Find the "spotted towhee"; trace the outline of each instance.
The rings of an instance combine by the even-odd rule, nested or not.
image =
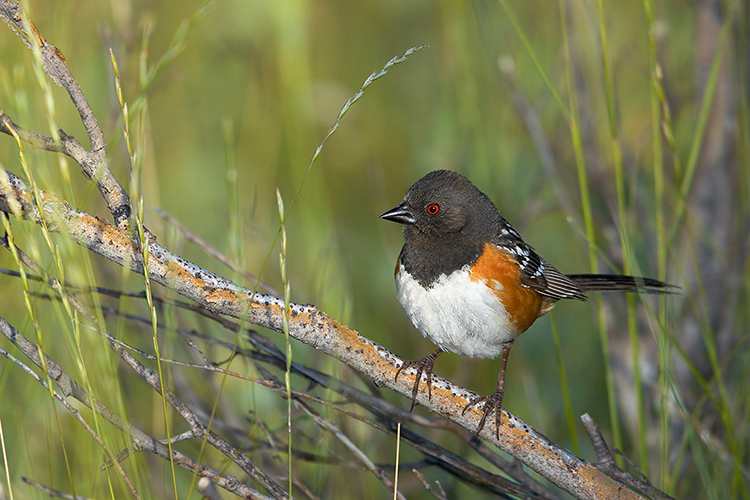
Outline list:
[[[404,368],[418,367],[412,393],[412,410],[415,403],[421,377],[424,372],[430,397],[432,367],[436,357],[446,351],[477,358],[493,358],[502,352],[502,362],[496,391],[491,395],[478,398],[467,404],[464,410],[483,402],[483,415],[476,434],[481,431],[488,416],[494,411],[499,434],[505,372],[509,351],[515,339],[562,299],[586,300],[585,291],[666,292],[670,285],[653,279],[599,274],[565,275],[542,259],[500,214],[491,200],[461,174],[440,169],[428,174],[411,186],[400,205],[383,214],[381,218],[403,224],[405,242],[398,259],[395,274],[399,302],[417,329],[437,345],[438,349],[420,360],[403,362],[396,375],[396,379]]]

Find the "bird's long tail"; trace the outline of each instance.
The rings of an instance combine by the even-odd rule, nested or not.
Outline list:
[[[671,289],[677,288],[675,286],[661,281],[649,278],[617,275],[589,274],[572,274],[566,276],[584,291],[616,291],[635,292],[660,293],[672,293]]]

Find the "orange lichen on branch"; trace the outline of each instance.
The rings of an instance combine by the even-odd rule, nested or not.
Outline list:
[[[151,279],[206,307],[216,314],[226,315],[277,331],[281,331],[284,303],[282,299],[243,288],[174,254],[148,237],[149,255],[148,269]],[[581,498],[636,499],[640,497],[586,462],[555,445],[517,417],[503,410],[500,439],[496,438],[494,431],[487,430],[481,435],[568,492],[576,491]],[[289,312],[289,330],[292,337],[338,359],[364,374],[378,385],[388,387],[406,396],[411,394],[414,374],[406,370],[398,382],[394,374],[403,361],[387,349],[330,317],[314,306],[291,304]],[[143,272],[142,259],[138,243],[131,235],[108,222],[81,212],[51,194],[41,193],[41,208],[51,230],[67,234],[77,243],[110,260],[138,272]],[[432,383],[432,399],[428,400],[426,394],[420,393],[416,399],[435,412],[468,429],[475,429],[481,416],[480,409],[473,409],[463,414],[463,407],[477,395],[433,374]],[[20,207],[20,216],[41,223],[40,212],[26,183],[12,174],[7,173],[8,182],[0,183],[0,209],[13,214],[8,207],[16,202]]]

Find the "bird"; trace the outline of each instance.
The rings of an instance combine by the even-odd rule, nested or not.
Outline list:
[[[586,292],[605,291],[668,293],[672,285],[650,278],[603,274],[564,274],[540,257],[500,213],[491,199],[461,174],[447,170],[436,170],[425,175],[408,189],[402,203],[379,217],[403,225],[404,244],[397,261],[395,275],[398,301],[416,328],[438,348],[418,361],[404,361],[396,372],[395,381],[405,368],[416,367],[416,377],[412,390],[411,412],[415,405],[422,373],[426,378],[428,396],[431,400],[433,362],[444,352],[475,358],[493,358],[503,354],[496,389],[491,395],[475,398],[464,406],[463,413],[483,403],[481,419],[476,432],[477,437],[494,411],[497,436],[499,437],[506,368],[509,352],[516,338],[563,299],[587,301]]]

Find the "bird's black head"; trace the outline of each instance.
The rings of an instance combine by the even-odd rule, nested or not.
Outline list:
[[[455,243],[464,238],[477,239],[485,238],[484,243],[493,237],[492,228],[497,228],[497,221],[499,214],[491,200],[462,175],[448,170],[438,170],[428,174],[413,184],[406,194],[402,203],[384,214],[380,218],[404,224],[405,238],[413,237],[420,239],[438,240],[448,237]]]
[[[398,261],[406,268],[407,272],[425,286],[429,286],[439,277],[476,262],[486,244],[494,240],[506,223],[497,210],[491,200],[462,175],[446,170],[439,170],[430,173],[418,181],[409,189],[400,205],[383,214],[381,218],[403,224],[405,243]]]

